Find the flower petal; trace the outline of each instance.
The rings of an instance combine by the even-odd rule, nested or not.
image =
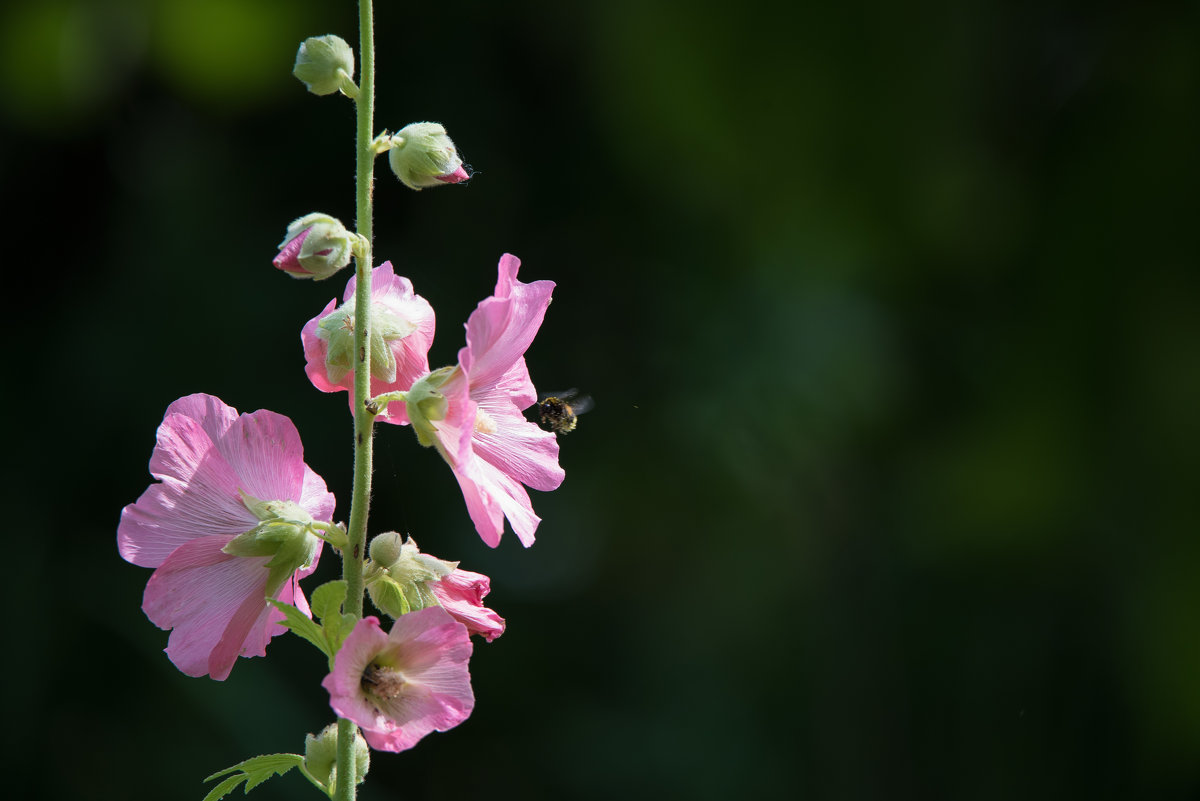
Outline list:
[[[467,325],[467,347],[460,351],[459,362],[471,377],[472,386],[496,384],[528,348],[541,325],[555,285],[552,281],[544,280],[526,284],[515,279],[521,261],[510,254],[504,254],[499,263],[499,274],[495,295],[481,302],[469,318]]]
[[[244,558],[231,556],[220,551],[230,538],[219,536],[207,536],[192,540],[176,549],[152,575],[144,594],[143,609],[152,622],[164,629],[172,629],[166,652],[173,663],[188,676],[210,675],[219,681],[227,677],[238,655],[262,656],[271,635],[267,630],[267,605],[265,597],[269,558]]]
[[[123,509],[118,530],[118,549],[124,559],[140,566],[157,567],[180,545],[198,536],[223,535],[228,538],[247,531],[258,522],[237,498],[238,476],[220,455],[198,421],[180,414],[169,414],[158,430],[158,442],[151,460],[151,470],[162,482],[150,486],[137,501]]]

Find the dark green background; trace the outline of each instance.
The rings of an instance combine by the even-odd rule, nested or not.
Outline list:
[[[563,488],[533,497],[544,524],[528,552],[510,535],[492,552],[475,536],[450,472],[405,429],[379,431],[373,531],[409,531],[426,550],[493,576],[492,602],[510,629],[472,661],[478,708],[465,724],[402,755],[378,755],[362,798],[689,799],[1186,799],[1200,797],[1200,458],[1200,319],[1196,193],[1200,178],[1200,13],[1195,3],[916,2],[912,3],[475,2],[379,5],[378,127],[441,120],[480,173],[468,186],[411,194],[379,162],[375,244],[438,310],[434,365],[453,362],[466,316],[492,289],[501,252],[520,255],[523,278],[556,280],[555,301],[527,359],[539,388],[582,387],[598,405],[562,443]],[[291,281],[269,265],[289,220],[315,209],[353,219],[353,108],[344,98],[310,96],[289,74],[298,41],[331,31],[357,42],[354,4],[289,0],[10,0],[0,8],[0,173],[5,199],[8,610],[4,783],[22,798],[200,798],[202,776],[259,752],[292,751],[330,719],[320,654],[288,636],[220,683],[183,677],[160,652],[167,640],[138,609],[149,571],[121,562],[114,546],[119,510],[145,490],[155,427],[176,396],[207,391],[246,412],[265,406],[295,420],[312,464],[348,510],[351,432],[345,397],[318,394],[305,379],[298,329],[345,286]],[[259,799],[318,797],[294,774],[255,791]]]

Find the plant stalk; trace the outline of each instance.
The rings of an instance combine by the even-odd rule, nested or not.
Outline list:
[[[355,330],[356,363],[354,385],[354,474],[347,547],[343,553],[343,577],[347,583],[347,593],[342,612],[361,618],[363,609],[363,574],[372,473],[373,416],[365,405],[370,396],[371,371],[369,342],[372,254],[373,244],[372,203],[375,151],[373,145],[374,77],[373,0],[359,0],[360,59],[361,71],[357,108],[356,143],[356,231],[364,240],[363,253],[356,259]],[[342,718],[338,723],[336,800],[351,801],[356,798],[355,743],[356,725]]]

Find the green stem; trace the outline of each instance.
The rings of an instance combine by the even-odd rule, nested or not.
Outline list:
[[[363,610],[363,573],[372,470],[372,440],[374,415],[365,407],[370,395],[370,350],[369,346],[372,252],[372,199],[375,152],[373,145],[374,67],[373,20],[372,0],[359,0],[361,81],[357,98],[356,171],[356,231],[363,240],[363,252],[356,257],[355,334],[356,362],[354,386],[354,477],[348,532],[348,545],[343,554],[343,577],[347,583],[347,594],[342,611],[359,619]],[[352,801],[356,798],[355,743],[356,726],[350,721],[341,718],[338,725],[336,797],[338,801]]]

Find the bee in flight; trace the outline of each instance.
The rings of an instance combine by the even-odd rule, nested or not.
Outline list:
[[[542,428],[558,434],[565,434],[575,430],[577,423],[577,417],[592,408],[594,404],[592,398],[587,395],[580,395],[577,390],[571,389],[563,392],[546,395],[540,399],[537,407]]]

